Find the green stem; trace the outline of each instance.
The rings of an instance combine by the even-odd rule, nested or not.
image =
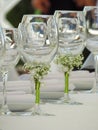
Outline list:
[[[40,81],[37,79],[35,79],[35,97],[36,95],[35,103],[39,104],[40,102]]]
[[[35,10],[34,14],[41,14],[41,11],[39,10]]]
[[[64,75],[65,80],[65,84],[64,93],[67,93],[68,95],[69,91],[69,72],[65,72]]]

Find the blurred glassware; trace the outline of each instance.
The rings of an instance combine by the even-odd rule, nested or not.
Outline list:
[[[3,97],[2,106],[0,110],[0,115],[13,115],[15,114],[11,112],[8,107],[7,102],[7,94],[6,90],[7,84],[8,74],[9,70],[17,64],[19,60],[19,56],[17,46],[18,39],[17,41],[18,37],[16,36],[18,36],[17,33],[17,29],[13,28],[8,29],[6,28],[1,29],[3,30],[4,39],[5,49],[5,55],[3,57],[3,61],[1,65],[0,70],[2,74],[3,82],[3,89],[2,87],[3,93]]]
[[[49,15],[24,15],[22,19],[22,21],[19,26],[20,38],[20,42],[21,42],[19,46],[20,50],[20,53],[24,61],[24,62],[28,64],[28,66],[31,65],[31,69],[32,68],[30,72],[32,77],[33,74],[33,80],[35,84],[35,97],[36,95],[34,111],[32,109],[31,115],[50,115],[50,114],[42,112],[39,105],[40,105],[40,95],[41,79],[42,79],[44,75],[46,75],[50,65],[50,63],[54,58],[57,52],[58,46],[58,33],[56,24],[53,16]]]
[[[88,92],[98,92],[98,7],[96,6],[85,6],[83,11],[85,16],[86,26],[86,34],[87,38],[86,43],[86,47],[91,51],[94,56],[95,66],[95,83],[94,87]]]
[[[78,104],[82,104],[70,99],[69,94],[69,87],[68,89],[69,84],[69,80],[70,70],[71,72],[73,68],[78,66],[79,60],[80,60],[81,63],[81,58],[82,58],[80,54],[81,54],[85,46],[85,19],[82,11],[66,11],[56,10],[54,14],[54,18],[55,17],[58,29],[59,37],[59,45],[57,58],[56,63],[58,64],[59,68],[63,70],[65,78],[64,96],[58,103]],[[78,58],[78,54],[80,59],[76,61],[75,57]],[[77,62],[77,64],[74,65],[74,62]],[[64,63],[65,62],[67,63]]]
[[[5,50],[4,37],[2,27],[0,25],[0,68],[1,66],[3,61],[3,57],[5,54]]]

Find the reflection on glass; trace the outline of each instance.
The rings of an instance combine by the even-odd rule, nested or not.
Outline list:
[[[59,33],[59,44],[58,53],[57,57],[56,62],[59,68],[63,71],[65,79],[64,90],[64,97],[59,100],[58,103],[73,104],[82,104],[72,100],[69,96],[69,82],[70,70],[71,72],[74,68],[75,67],[79,67],[79,66],[81,63],[82,58],[81,54],[84,48],[85,44],[85,22],[83,14],[83,12],[79,11],[64,11],[56,10],[54,16],[56,20]]]
[[[94,56],[95,64],[95,81],[96,79],[95,83],[96,83],[93,88],[90,92],[98,92],[98,7],[96,6],[86,6],[85,8],[84,6],[84,11],[83,11],[85,16],[86,24],[87,39],[86,44],[87,48],[91,51]]]
[[[11,112],[8,107],[7,102],[7,94],[6,90],[7,84],[8,74],[9,70],[17,64],[19,60],[19,57],[17,47],[17,29],[3,29],[4,40],[5,46],[5,55],[3,57],[3,61],[1,65],[0,70],[2,74],[3,82],[3,99],[2,106],[0,110],[0,115],[13,115],[15,114]]]
[[[58,36],[57,29],[55,21],[53,17],[49,15],[24,15],[22,21],[22,22],[19,26],[19,30],[21,30],[20,33],[21,31],[20,39],[22,39],[21,41],[20,48],[20,52],[23,58],[23,59],[27,64],[26,63],[26,68],[29,69],[30,72],[33,77],[33,80],[35,84],[35,106],[33,111],[32,109],[31,115],[51,115],[46,113],[45,113],[41,111],[40,106],[40,94],[41,80],[43,77],[43,76],[47,74],[49,69],[50,63],[53,59],[57,51],[58,47]],[[31,67],[31,71],[30,69]]]

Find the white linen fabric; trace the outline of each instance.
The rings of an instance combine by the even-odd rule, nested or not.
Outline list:
[[[19,76],[15,68],[13,67],[9,70],[8,75],[8,81],[10,81],[19,80]],[[0,81],[2,81],[2,75],[0,73]]]
[[[34,103],[35,99],[35,96],[31,94],[31,84],[29,80],[25,81],[8,81],[7,86],[7,100],[9,108],[13,111],[23,111],[32,107]],[[0,82],[0,105],[1,107],[3,95],[2,94],[2,87],[3,89],[2,84],[2,82]]]
[[[84,89],[82,90],[90,89],[92,88],[95,82],[94,75],[95,75],[94,72],[90,73],[89,71],[85,71],[81,70],[83,71],[72,71],[70,75],[69,82],[69,88],[70,90],[74,88],[74,89],[79,90],[80,88],[80,90]],[[60,91],[61,93],[64,89],[64,74],[62,72],[56,71],[54,72],[50,72],[44,79],[43,81],[42,79],[42,85],[44,87],[41,87],[42,92],[43,91],[47,91],[45,92],[49,91],[54,92],[52,91],[56,92]],[[22,80],[28,80],[30,79],[30,75],[28,74],[23,74],[25,75],[21,75],[20,78]]]
[[[15,111],[23,111],[29,109],[34,105],[35,97],[33,95],[29,94],[20,94],[16,95],[18,94],[12,94],[14,95],[10,94],[9,94],[7,95],[7,99],[8,105],[10,110]],[[0,106],[1,108],[2,100],[2,95],[0,95]]]
[[[7,88],[6,88],[8,93],[9,91],[11,95],[12,94],[15,93],[13,94],[17,93],[15,94],[20,93],[31,93],[31,82],[28,80],[22,81],[24,80],[19,80],[15,81],[8,81],[7,84]],[[0,83],[0,91],[2,91],[3,87],[3,85],[1,81]]]
[[[32,85],[29,79],[30,77],[30,75],[26,74],[21,76],[19,81],[8,81],[7,88],[7,94],[8,104],[10,109],[16,111],[14,110],[22,111],[20,110],[25,110],[32,107],[32,106],[34,102],[35,98],[31,93],[32,92],[34,92],[34,84],[32,81]],[[56,70],[49,72],[49,73],[42,82],[41,85],[41,98],[50,99],[57,99],[63,96],[64,88],[64,77],[63,73]],[[70,90],[75,90],[73,89],[80,90],[87,90],[92,88],[94,84],[95,80],[94,79],[94,73],[90,73],[87,71],[72,71],[70,75],[70,85],[69,83]],[[2,82],[0,82],[0,105],[2,102]]]
[[[86,68],[89,69],[94,69],[95,67],[94,62],[94,58],[93,54],[90,54],[82,66],[81,70],[82,69]]]
[[[98,130],[98,114],[97,116],[98,110],[98,94],[85,94],[81,93],[83,94],[78,94],[70,95],[73,100],[83,103],[83,105],[69,105],[61,104],[63,105],[57,104],[50,104],[48,103],[44,105],[41,105],[42,110],[45,112],[52,114],[56,115],[54,116],[27,116],[29,117],[21,116],[22,117],[16,116],[7,116],[9,117],[4,116],[0,116],[0,128],[3,130],[40,130]]]

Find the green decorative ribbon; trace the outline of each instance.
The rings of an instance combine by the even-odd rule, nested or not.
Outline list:
[[[35,9],[34,14],[40,14],[43,13],[39,10],[36,10]]]
[[[67,93],[68,95],[69,91],[69,72],[65,72],[64,74],[65,82],[64,93]]]
[[[40,103],[40,84],[41,84],[39,80],[35,79],[35,97],[36,95],[35,103],[38,104]]]

